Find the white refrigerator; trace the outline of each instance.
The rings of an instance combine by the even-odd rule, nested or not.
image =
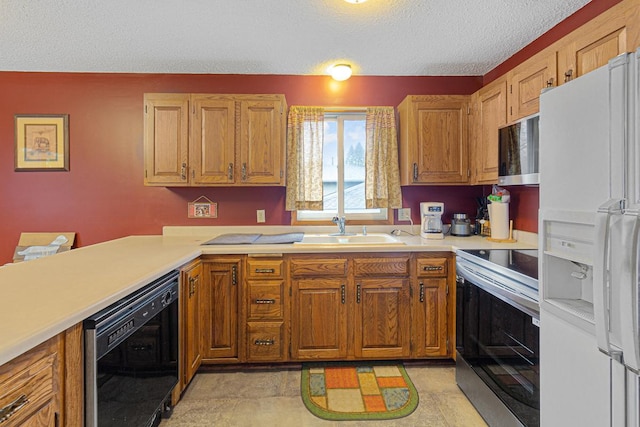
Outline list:
[[[639,426],[640,318],[639,297],[640,164],[639,51],[613,59],[605,66],[540,95],[540,153],[539,277],[541,309],[540,341],[541,423],[543,427],[568,426]]]

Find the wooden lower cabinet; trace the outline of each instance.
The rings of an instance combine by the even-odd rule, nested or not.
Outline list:
[[[402,253],[388,253],[251,255],[203,257],[201,269],[196,263],[183,271],[186,286],[183,290],[185,363],[184,372],[186,384],[198,366],[198,350],[202,364],[274,363],[287,361],[412,358],[451,358],[454,327],[454,294],[447,292],[454,279],[452,254],[439,252],[422,254]],[[199,347],[195,341],[196,336],[200,337]]]
[[[354,356],[361,358],[405,358],[410,356],[410,337],[411,333],[410,314],[409,278],[368,278],[356,281],[356,301],[354,333]]]
[[[410,316],[410,254],[401,256],[383,256],[357,257],[352,260],[352,266],[356,295],[355,294],[353,354],[356,358],[405,358],[410,356],[411,329]]]
[[[347,298],[348,260],[341,256],[329,256],[323,255],[292,256],[289,260],[289,272],[292,292],[291,311],[291,359],[305,360],[312,359],[342,359],[347,357]]]
[[[201,287],[200,306],[201,347],[203,363],[232,363],[241,361],[239,354],[239,315],[238,311],[241,285],[242,257],[237,257],[203,258],[203,275],[204,281]]]
[[[35,427],[74,426],[83,425],[83,413],[84,399],[82,325],[78,324],[59,334],[10,361],[0,366],[0,424],[4,427],[22,426]]]
[[[254,256],[248,255],[246,262],[245,279],[245,296],[243,305],[245,324],[245,330],[244,351],[248,362],[281,362],[287,360],[287,351],[288,341],[285,326],[288,322],[289,316],[288,294],[284,279],[285,262],[282,256]]]
[[[292,360],[323,359],[359,359],[420,358],[428,357],[448,358],[453,356],[451,344],[454,327],[448,285],[454,279],[450,254],[437,253],[424,259],[411,254],[367,255],[360,254],[351,256],[321,257],[310,255],[297,255],[290,258],[290,273],[292,286],[291,355]]]
[[[437,254],[433,256],[419,256],[416,260],[416,273],[418,288],[413,300],[413,319],[412,323],[414,340],[413,353],[414,357],[452,357],[455,328],[455,292],[449,292],[449,285],[454,283],[455,275],[452,255]]]
[[[338,359],[347,357],[347,322],[346,291],[346,278],[322,278],[312,277],[310,278],[296,278],[292,280],[291,355],[293,359]]]
[[[182,325],[181,329],[182,333],[183,357],[181,381],[182,388],[186,387],[200,366],[202,359],[201,344],[200,335],[201,337],[200,311],[202,288],[204,282],[203,267],[202,262],[199,260],[182,269],[181,286],[181,300],[183,312],[182,317]]]

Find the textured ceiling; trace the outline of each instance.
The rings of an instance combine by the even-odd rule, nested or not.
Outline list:
[[[0,0],[0,71],[36,71],[248,74],[285,74],[302,75],[325,74],[328,66],[338,61],[353,63],[354,72],[361,75],[423,76],[428,75],[483,75],[588,2],[583,0],[373,0],[357,5],[338,0]]]

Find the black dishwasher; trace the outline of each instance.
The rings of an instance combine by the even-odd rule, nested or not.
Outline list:
[[[178,380],[178,271],[173,271],[84,321],[85,339],[85,426],[90,427],[127,426],[146,427],[159,425],[162,413],[170,412],[170,395]]]

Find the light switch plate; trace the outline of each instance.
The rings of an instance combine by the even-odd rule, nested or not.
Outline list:
[[[411,209],[409,208],[401,208],[399,209],[398,210],[398,220],[401,221],[411,221]]]
[[[265,210],[257,210],[257,223],[265,223]]]

